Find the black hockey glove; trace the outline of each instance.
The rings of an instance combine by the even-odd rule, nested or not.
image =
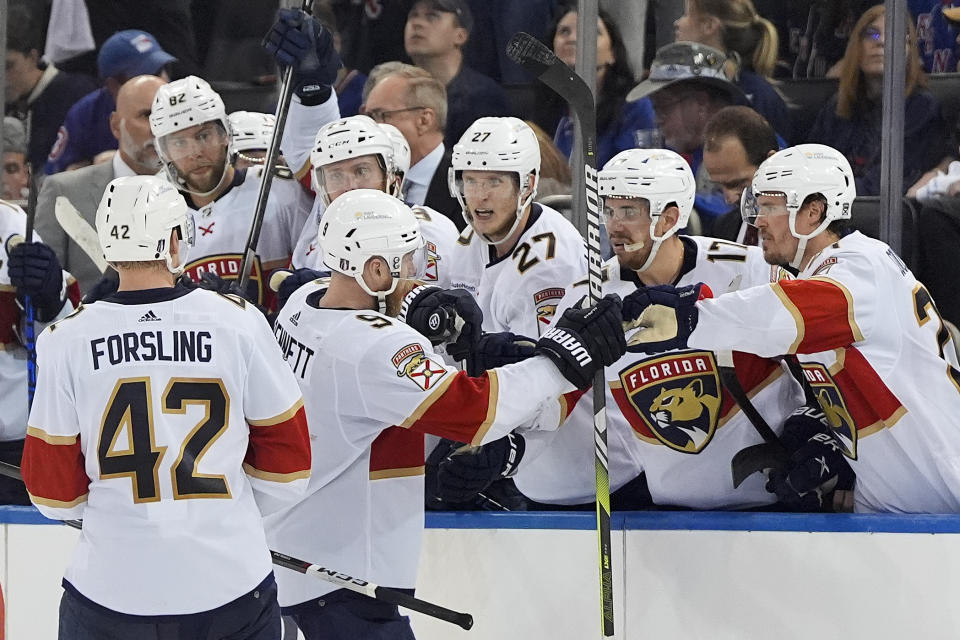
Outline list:
[[[329,276],[330,272],[322,272],[306,268],[294,269],[296,270],[279,269],[273,272],[271,276],[271,283],[273,282],[277,273],[284,272],[289,274],[280,283],[276,290],[277,304],[278,311],[283,308],[290,296],[298,289],[305,284],[319,278]]]
[[[82,304],[89,304],[109,297],[117,292],[119,284],[119,276],[117,272],[112,269],[108,269],[103,277],[88,290],[84,295],[82,299]]]
[[[537,342],[536,352],[549,358],[568,381],[579,389],[586,390],[591,386],[594,375],[599,368],[612,365],[624,354],[626,348],[621,311],[621,299],[615,294],[607,294],[593,307],[581,308],[573,307],[566,310],[556,325],[545,332]]]
[[[407,294],[402,302],[398,320],[404,322],[429,339],[432,345],[447,343],[446,352],[457,361],[467,357],[481,336],[482,313],[474,297],[464,289],[454,289],[446,290],[439,287],[425,285],[416,287]]]
[[[827,421],[820,407],[805,406],[798,409],[785,420],[781,441],[790,453],[788,464],[784,468],[771,470],[765,490],[777,495],[781,503],[796,511],[821,511],[824,505],[824,500],[837,486],[839,481],[847,485],[853,473],[845,459],[842,446],[832,435]]]
[[[64,303],[66,293],[61,266],[56,254],[48,245],[38,242],[22,242],[8,249],[8,272],[11,284],[16,288],[17,299],[22,304],[25,297],[29,296],[36,312],[36,321],[49,322],[59,313]]]
[[[466,359],[467,372],[469,376],[480,376],[485,371],[509,364],[520,362],[536,355],[536,343],[533,339],[507,332],[483,334],[475,345]]]
[[[525,441],[521,435],[512,433],[504,437],[479,447],[468,447],[464,444],[443,439],[434,450],[428,460],[428,464],[438,466],[436,497],[446,502],[461,503],[471,501],[498,479],[512,476],[516,471],[525,451]]]
[[[713,296],[708,286],[700,283],[695,285],[677,288],[669,285],[663,285],[652,287],[641,287],[623,299],[623,317],[627,324],[624,329],[641,328],[629,340],[627,350],[632,352],[655,353],[675,349],[687,348],[687,342],[698,321],[697,300]]]
[[[325,102],[329,97],[341,66],[341,59],[334,47],[332,34],[324,29],[318,20],[298,9],[285,8],[278,11],[277,19],[261,43],[282,68],[294,65],[294,91],[304,105],[312,106]]]

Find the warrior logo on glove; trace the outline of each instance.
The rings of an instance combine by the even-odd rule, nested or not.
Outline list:
[[[854,421],[838,388],[831,375],[823,365],[814,363],[804,363],[802,367],[806,378],[810,384],[828,422],[832,433],[842,446],[844,455],[856,461],[858,433]]]
[[[682,453],[698,454],[710,443],[718,424],[722,400],[719,375],[713,353],[706,351],[688,351],[650,358],[636,363],[620,372],[620,381],[610,383],[614,397],[636,433],[642,440],[653,443],[659,442]]]

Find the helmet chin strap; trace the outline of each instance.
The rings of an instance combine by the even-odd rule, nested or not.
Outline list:
[[[230,164],[229,155],[225,158],[224,165],[222,170],[220,179],[216,185],[208,191],[202,192],[191,189],[187,184],[186,180],[180,177],[175,165],[171,162],[166,165],[168,174],[173,173],[175,177],[175,182],[182,191],[201,197],[206,197],[211,195],[217,191],[223,184],[226,178]],[[172,169],[168,168],[172,165]]]
[[[789,262],[789,266],[799,270],[802,262],[806,247],[807,243],[807,238],[799,238],[797,250],[793,259]]]
[[[480,232],[473,226],[473,215],[467,213],[467,209],[464,202],[464,213],[467,221],[477,234],[480,239],[488,244],[498,247],[509,241],[518,227],[523,216],[523,213],[533,200],[534,194],[532,190],[524,199],[522,190],[517,197],[517,206],[515,220],[509,231],[499,240],[494,240],[487,235]],[[528,184],[527,189],[530,188]]]
[[[364,291],[371,296],[377,299],[378,312],[387,316],[387,297],[396,289],[398,282],[398,278],[392,278],[392,283],[389,289],[385,291],[372,291],[365,281],[362,273],[358,273],[353,277]]]

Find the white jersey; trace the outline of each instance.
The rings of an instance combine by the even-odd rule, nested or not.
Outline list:
[[[731,460],[739,450],[764,441],[721,383],[716,354],[706,350],[689,349],[657,354],[626,353],[617,363],[607,368],[606,413],[611,492],[615,491],[644,471],[650,494],[656,504],[702,509],[736,509],[775,503],[777,496],[765,491],[763,474],[753,474],[735,490],[732,483]],[[563,426],[556,433],[533,433],[527,438],[528,450],[514,481],[523,494],[542,503],[576,504],[594,501],[593,424],[592,391],[576,404]],[[782,274],[765,263],[760,249],[709,238],[680,236],[685,254],[677,286],[705,283],[717,294],[770,282]],[[801,386],[780,363],[735,352],[733,361],[741,386],[765,421],[779,434],[784,419],[805,402]],[[615,293],[625,298],[641,284],[634,271],[621,268],[615,256],[604,265],[603,294]],[[559,309],[566,309],[588,292],[585,279],[570,288]]]
[[[199,281],[204,273],[211,272],[224,279],[233,280],[238,278],[260,187],[262,167],[252,167],[235,171],[235,178],[226,191],[213,202],[195,211],[196,243],[190,250],[185,271],[194,281]],[[297,181],[275,177],[272,182],[257,248],[257,258],[251,266],[250,281],[257,288],[258,304],[270,307],[275,294],[265,285],[271,270],[288,266],[310,208],[310,200]]]
[[[83,531],[64,579],[93,602],[117,612],[136,615],[193,614],[219,607],[250,591],[270,573],[272,567],[257,501],[263,496],[289,501],[301,496],[309,478],[310,450],[300,391],[278,351],[265,318],[253,306],[233,296],[181,287],[122,292],[84,307],[45,330],[38,340],[39,377],[23,455],[23,475],[32,500],[46,517],[83,520]]]
[[[842,442],[857,479],[854,496],[856,511],[960,513],[960,370],[952,341],[927,290],[887,245],[855,231],[821,251],[795,279],[698,302],[699,322],[689,340],[690,347],[736,349],[764,356],[796,353],[837,438]]]
[[[439,286],[445,289],[450,287],[450,261],[459,233],[453,222],[448,218],[428,207],[418,205],[411,207],[420,223],[420,228],[427,246],[428,265],[423,281],[428,284]],[[310,216],[305,224],[293,256],[292,263],[294,268],[308,268],[320,271],[329,271],[322,261],[322,253],[319,249],[318,231],[324,209],[321,198],[317,197]]]
[[[21,208],[0,200],[0,441],[20,440],[25,436],[27,424],[27,352],[23,342],[23,314],[16,298],[16,290],[9,280],[8,267],[7,242],[14,235],[25,236],[26,216]],[[64,270],[63,275],[63,285],[70,295],[55,320],[61,318],[71,312],[74,306],[71,300],[79,301],[79,290],[75,280]],[[39,334],[46,324],[35,322],[35,333]],[[42,241],[35,231],[33,241]]]
[[[556,404],[560,394],[574,389],[546,358],[538,357],[472,378],[444,363],[424,337],[406,325],[373,311],[316,308],[326,283],[320,279],[298,289],[283,308],[274,332],[303,392],[313,447],[313,470],[307,497],[294,507],[267,517],[265,523],[271,548],[392,588],[414,588],[424,521],[424,433],[429,433],[476,445],[497,439],[538,414],[543,405]],[[290,571],[277,573],[280,606],[291,606],[316,598],[337,587]]]
[[[466,289],[476,296],[484,317],[482,329],[486,332],[509,332],[536,338],[553,322],[557,307],[565,292],[565,287],[587,270],[586,250],[583,237],[561,213],[534,202],[527,226],[513,250],[501,258],[495,258],[492,246],[482,241],[469,226],[463,231],[455,245],[451,265],[451,287]]]

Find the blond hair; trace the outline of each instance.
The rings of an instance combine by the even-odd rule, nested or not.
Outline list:
[[[729,52],[734,52],[758,74],[768,77],[772,77],[778,58],[779,36],[775,26],[768,20],[758,14],[751,0],[690,0],[692,6],[697,13],[716,17],[721,22],[721,35],[725,49]]]

